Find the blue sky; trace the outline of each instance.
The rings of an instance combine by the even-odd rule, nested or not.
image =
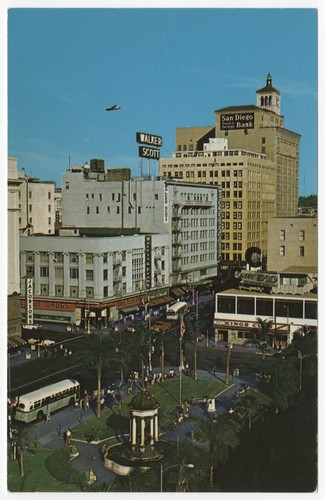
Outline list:
[[[167,9],[130,8],[82,9],[17,9],[8,10],[8,154],[18,158],[18,168],[44,180],[54,180],[61,185],[61,175],[70,164],[81,164],[92,158],[104,158],[106,167],[131,166],[133,175],[140,175],[136,131],[144,131],[163,136],[162,157],[171,156],[175,148],[175,128],[180,127],[214,125],[214,110],[231,105],[256,103],[255,91],[265,85],[266,74],[271,73],[274,85],[281,93],[281,111],[285,119],[285,127],[301,134],[299,193],[305,195],[317,192],[317,11],[313,9],[227,9],[223,8]],[[105,112],[103,107],[118,103],[121,107],[120,111]],[[156,162],[152,162],[151,173],[157,173]]]

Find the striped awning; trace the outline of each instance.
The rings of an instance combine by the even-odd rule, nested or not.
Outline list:
[[[18,348],[16,347],[21,347],[27,344],[27,342],[23,339],[20,337],[14,336],[8,338],[7,343],[8,350],[11,349]]]
[[[126,315],[138,312],[139,311],[139,307],[136,305],[134,306],[132,306],[119,309],[119,312],[124,315]]]

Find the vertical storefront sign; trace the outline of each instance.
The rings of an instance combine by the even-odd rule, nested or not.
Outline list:
[[[163,209],[164,223],[168,224],[169,222],[169,213],[168,196],[168,187],[169,186],[165,185],[164,194],[164,204]]]
[[[26,323],[32,325],[33,323],[33,278],[26,278]]]
[[[152,271],[151,267],[152,244],[152,240],[150,235],[146,235],[145,238],[145,275],[146,289],[149,290],[151,289],[151,275]]]

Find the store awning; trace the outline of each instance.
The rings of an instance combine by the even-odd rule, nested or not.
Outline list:
[[[129,306],[131,307],[126,307],[122,309],[119,309],[119,312],[124,315],[126,315],[138,312],[139,311],[139,307],[137,306]]]
[[[160,305],[166,304],[174,300],[173,298],[168,295],[163,295],[165,296],[150,298],[149,305],[149,307],[152,307]]]
[[[185,286],[179,286],[181,287],[177,287],[171,290],[171,292],[170,292],[173,296],[178,297],[189,294],[191,291],[191,289],[189,287]]]
[[[14,337],[9,337],[7,341],[7,344],[8,350],[11,349],[19,347],[21,347],[27,344],[27,342],[23,339],[20,337],[16,337],[16,336]]]

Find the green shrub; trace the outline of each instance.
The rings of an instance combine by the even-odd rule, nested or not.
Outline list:
[[[69,462],[70,458],[70,450],[69,446],[64,446],[59,448],[51,455],[47,458],[46,463],[46,468],[54,478],[61,482],[66,483],[78,484],[79,479],[76,476],[75,471]]]
[[[90,430],[85,433],[85,436],[88,442],[95,441],[97,441],[101,439],[103,435],[99,426],[93,426]]]

